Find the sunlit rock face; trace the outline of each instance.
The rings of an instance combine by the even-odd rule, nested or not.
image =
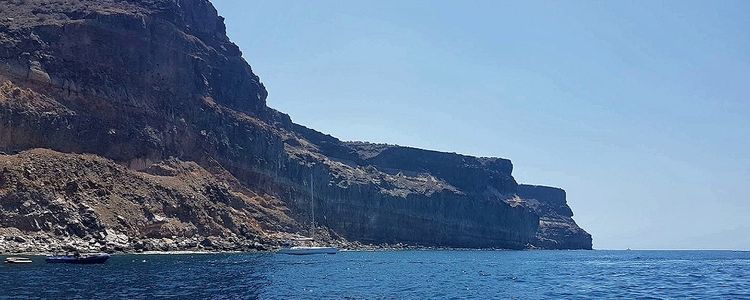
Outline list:
[[[564,190],[557,188],[541,186],[527,185],[519,185],[518,190],[518,194],[529,207],[540,216],[539,225],[539,229],[532,244],[538,247],[550,249],[592,249],[592,236],[579,227],[573,219],[573,213],[566,201],[566,194]]]
[[[5,3],[0,13],[0,149],[8,156],[23,151],[23,157],[33,161],[40,148],[67,153],[86,153],[126,168],[128,182],[137,182],[144,189],[161,194],[165,185],[152,176],[180,176],[170,173],[176,162],[193,164],[200,176],[182,176],[198,190],[195,203],[176,195],[143,203],[116,193],[96,196],[126,198],[142,213],[122,216],[125,220],[112,219],[109,206],[96,204],[105,200],[78,195],[98,224],[69,229],[64,218],[46,218],[50,225],[29,225],[57,198],[68,204],[74,197],[61,188],[43,188],[31,180],[20,186],[31,192],[43,192],[47,200],[32,211],[13,211],[13,217],[0,223],[7,232],[34,232],[47,234],[45,238],[63,240],[68,237],[105,239],[109,233],[123,240],[200,236],[254,243],[269,244],[296,233],[308,233],[313,208],[321,234],[331,240],[478,248],[591,248],[590,236],[575,224],[563,200],[519,186],[511,175],[513,167],[508,159],[482,158],[397,146],[342,141],[292,122],[288,116],[266,106],[267,91],[225,32],[223,20],[208,0],[30,0]],[[0,201],[19,201],[18,185],[0,180]],[[121,227],[121,223],[143,226],[129,231]],[[204,191],[219,184],[222,192]],[[158,225],[165,220],[176,220],[169,226]],[[234,212],[224,217],[218,211],[223,209]],[[36,174],[47,179],[51,174]],[[74,166],[82,170],[91,166]]]

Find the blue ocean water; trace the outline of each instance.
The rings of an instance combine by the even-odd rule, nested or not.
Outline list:
[[[293,256],[268,254],[117,255],[103,265],[64,265],[43,263],[43,257],[35,257],[32,265],[0,265],[0,294],[2,298],[23,299],[54,298],[108,299],[113,298],[138,299],[170,298],[181,299],[397,299],[461,299],[516,298],[520,299],[643,298],[685,298],[750,299],[750,252],[714,251],[385,251],[381,252],[343,252],[335,255]]]

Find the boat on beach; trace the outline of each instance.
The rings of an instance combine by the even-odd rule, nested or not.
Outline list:
[[[78,254],[72,255],[53,256],[49,256],[45,259],[47,263],[58,263],[81,264],[101,264],[106,262],[110,257],[110,255],[105,253],[98,254],[92,254],[82,255]]]
[[[32,263],[32,260],[30,258],[22,257],[7,257],[4,262],[10,264],[28,264]]]

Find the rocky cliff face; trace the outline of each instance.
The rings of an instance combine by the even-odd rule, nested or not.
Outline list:
[[[290,122],[289,117],[266,106],[267,92],[238,49],[226,36],[223,20],[207,0],[28,0],[2,2],[0,17],[0,151],[22,154],[6,156],[6,160],[28,159],[33,166],[36,156],[52,155],[35,147],[67,153],[89,153],[83,159],[99,159],[102,165],[120,164],[120,174],[128,178],[119,190],[141,187],[153,196],[148,204],[131,195],[113,193],[90,199],[67,191],[66,186],[40,185],[33,178],[21,181],[0,180],[0,203],[6,232],[43,233],[50,239],[103,239],[110,235],[127,236],[129,240],[157,238],[180,239],[218,237],[235,240],[238,246],[249,242],[266,244],[302,231],[309,226],[311,188],[315,199],[316,224],[333,240],[463,247],[522,248],[532,246],[551,248],[591,248],[590,236],[553,234],[548,220],[558,220],[585,234],[569,217],[534,205],[534,201],[547,201],[528,196],[513,178],[511,161],[495,158],[481,158],[396,146],[346,142]],[[151,173],[155,169],[178,169],[170,183],[189,180],[195,193],[160,195],[165,183]],[[126,221],[115,221],[105,204],[120,198],[140,213],[122,216]],[[57,200],[71,210],[56,218],[48,216],[38,225],[30,226],[41,215],[57,215],[50,206]],[[71,220],[83,220],[80,203],[87,204],[88,218],[100,221],[70,229]],[[41,166],[29,172],[36,178],[50,177],[50,168]],[[66,154],[52,152],[61,157],[57,170],[77,161]],[[21,190],[43,195],[44,200],[17,194]],[[206,186],[223,186],[219,193],[207,192]],[[16,210],[16,206],[30,201],[32,209]],[[26,170],[15,170],[10,178],[19,178]],[[81,177],[65,178],[80,186]],[[95,173],[86,165],[75,168]],[[166,219],[171,226],[159,226]]]
[[[573,219],[573,213],[566,201],[566,194],[564,190],[557,188],[541,186],[527,185],[519,185],[518,190],[518,195],[522,198],[522,202],[536,212],[540,217],[539,228],[532,243],[535,246],[550,249],[592,249],[592,236],[579,227]]]
[[[0,241],[0,250],[43,251],[60,251],[73,248],[97,251],[104,249],[117,251],[202,249],[231,250],[263,249],[274,242],[266,237],[271,233],[299,229],[299,224],[284,213],[284,205],[243,189],[233,189],[197,164],[173,159],[162,161],[141,173],[95,155],[65,154],[51,150],[35,149],[15,155],[0,155],[0,232],[7,237]]]

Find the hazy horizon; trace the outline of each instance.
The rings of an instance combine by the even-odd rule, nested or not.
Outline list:
[[[470,1],[459,4],[442,1],[379,1],[375,3],[213,0],[220,14],[226,18],[228,34],[269,90],[268,105],[290,115],[295,122],[343,139],[402,145],[471,155],[501,157],[513,160],[516,181],[564,188],[578,224],[593,235],[595,249],[725,249],[750,250],[750,227],[745,221],[750,214],[750,205],[741,192],[750,178],[750,121],[747,116],[750,112],[750,40],[745,32],[750,27],[749,2],[736,1],[710,2],[684,1],[650,2],[524,2]]]

